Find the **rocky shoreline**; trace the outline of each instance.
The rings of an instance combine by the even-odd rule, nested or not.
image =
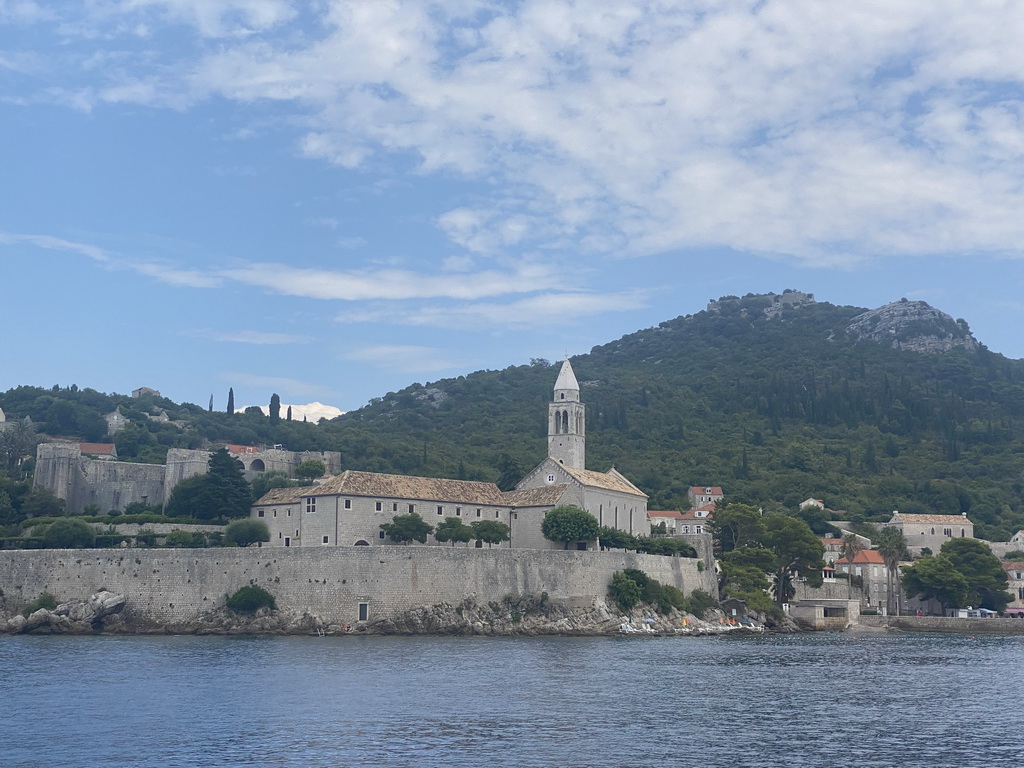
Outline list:
[[[35,610],[25,617],[20,613],[9,615],[0,601],[0,634],[89,634],[310,635],[331,636],[354,635],[539,636],[561,635],[584,636],[635,635],[639,636],[708,635],[765,631],[761,624],[736,625],[728,622],[720,611],[710,611],[702,618],[676,611],[664,616],[640,605],[626,613],[603,598],[582,609],[530,598],[511,598],[481,605],[469,600],[455,606],[446,603],[414,609],[398,616],[352,625],[331,624],[306,611],[261,609],[253,614],[238,614],[222,606],[185,625],[162,625],[135,619],[126,610],[126,597],[102,590],[86,599]]]

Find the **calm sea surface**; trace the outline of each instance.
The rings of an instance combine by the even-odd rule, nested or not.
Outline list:
[[[1024,766],[1024,638],[937,635],[827,634],[752,638],[464,638],[94,637],[24,636],[0,638],[0,766],[610,766],[1007,766]]]

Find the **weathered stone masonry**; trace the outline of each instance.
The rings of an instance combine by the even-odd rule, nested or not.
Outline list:
[[[272,592],[281,608],[310,612],[331,623],[356,623],[360,604],[366,603],[369,619],[396,617],[413,608],[441,603],[456,605],[470,599],[482,604],[507,597],[548,593],[549,598],[576,607],[591,605],[595,598],[605,596],[614,571],[636,567],[661,582],[678,587],[688,594],[695,589],[715,591],[713,571],[698,571],[696,559],[655,556],[618,551],[612,552],[481,550],[410,546],[379,548],[356,547],[169,550],[165,549],[14,551],[0,551],[0,584],[9,605],[31,602],[45,590],[62,601],[83,598],[103,588],[126,595],[125,619],[170,627],[185,626],[204,613],[222,605],[227,595],[252,582]]]

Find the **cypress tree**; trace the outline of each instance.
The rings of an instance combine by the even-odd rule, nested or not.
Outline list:
[[[281,406],[279,394],[273,393],[269,405],[269,418],[271,423],[277,423],[280,419],[280,410]]]
[[[227,412],[229,415],[234,414],[234,397],[233,388],[229,388],[228,400],[227,405]]]

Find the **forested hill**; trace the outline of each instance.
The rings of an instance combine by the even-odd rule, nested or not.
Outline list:
[[[688,485],[722,485],[730,500],[790,508],[812,496],[856,519],[908,512],[970,513],[979,536],[1001,540],[1024,525],[1024,362],[992,353],[974,339],[964,321],[951,318],[921,302],[899,301],[877,310],[831,305],[793,291],[784,294],[721,298],[704,311],[626,336],[571,359],[587,406],[587,467],[603,470],[614,464],[651,496],[650,508],[682,508]],[[98,429],[94,418],[118,404],[137,422],[115,439],[122,459],[158,460],[169,445],[205,445],[207,441],[279,444],[294,450],[341,450],[346,468],[511,482],[546,454],[546,413],[558,367],[541,360],[525,365],[411,386],[320,426],[267,418],[255,413],[229,415],[164,400],[149,403],[72,388],[49,390],[21,387],[0,395],[7,418],[29,415],[48,432],[75,433],[78,420]],[[161,406],[177,426],[147,420],[141,410]]]

